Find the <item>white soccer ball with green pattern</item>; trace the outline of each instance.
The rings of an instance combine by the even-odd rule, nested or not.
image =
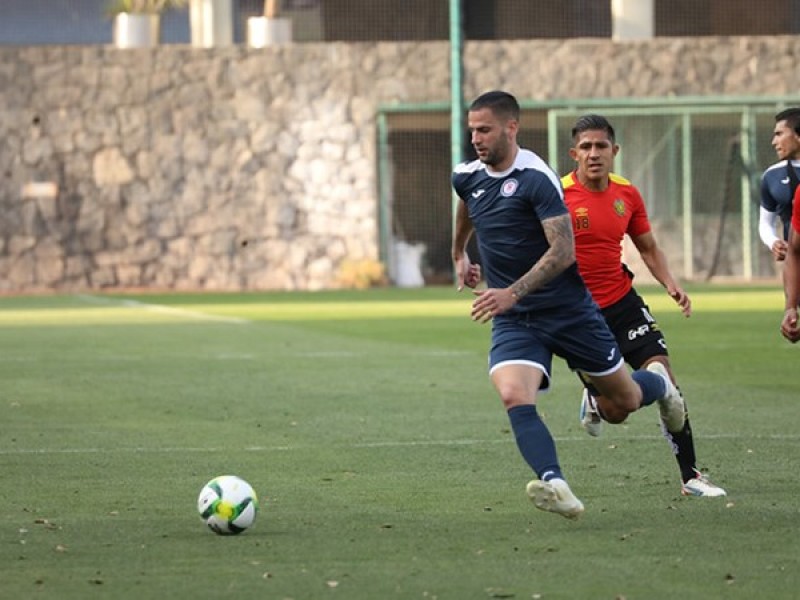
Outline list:
[[[198,510],[201,517],[212,531],[220,535],[233,535],[241,533],[253,525],[258,511],[258,501],[256,493],[250,484],[239,477],[232,475],[226,475],[213,478],[203,487],[198,498]]]

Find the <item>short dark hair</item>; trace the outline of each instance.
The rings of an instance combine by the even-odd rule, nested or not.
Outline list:
[[[520,107],[515,97],[506,91],[494,90],[480,95],[473,101],[469,107],[469,111],[473,111],[488,108],[498,117],[508,120],[519,120],[520,116]]]
[[[601,130],[606,132],[611,142],[615,144],[615,133],[614,129],[608,120],[604,116],[596,114],[587,114],[578,118],[573,127],[571,133],[573,140],[577,139],[578,135],[586,131],[593,130]]]
[[[788,127],[792,129],[797,135],[800,135],[800,108],[796,107],[788,108],[781,111],[775,115],[775,122],[786,121]]]

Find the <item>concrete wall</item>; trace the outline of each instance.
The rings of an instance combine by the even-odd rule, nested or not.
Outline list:
[[[106,47],[0,47],[0,292],[128,288],[234,290],[257,289],[322,289],[349,284],[353,264],[378,260],[376,117],[379,104],[445,102],[449,99],[449,45],[444,43],[306,44],[255,50],[238,47],[206,50],[177,47],[121,51]],[[525,100],[640,97],[682,95],[784,95],[800,93],[800,40],[793,37],[751,38],[675,38],[623,43],[594,39],[468,43],[465,51],[466,97],[503,87]],[[55,198],[31,182],[56,182]]]

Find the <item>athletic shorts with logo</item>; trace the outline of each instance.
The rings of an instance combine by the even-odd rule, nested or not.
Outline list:
[[[526,313],[511,313],[498,316],[493,319],[492,334],[492,343],[489,355],[490,373],[499,367],[512,364],[526,364],[540,369],[545,376],[541,386],[542,391],[549,387],[552,369],[552,358],[554,354],[564,359],[570,369],[592,375],[604,375],[612,373],[622,366],[623,360],[619,347],[598,308],[587,296],[587,301],[556,308]]]
[[[649,308],[642,297],[632,288],[628,293],[615,303],[601,310],[601,312],[614,335],[626,362],[634,369],[638,369],[650,358],[660,355],[667,356],[668,352],[665,339],[658,324],[652,316]],[[597,390],[585,379],[581,378],[585,386],[592,395],[598,395]]]

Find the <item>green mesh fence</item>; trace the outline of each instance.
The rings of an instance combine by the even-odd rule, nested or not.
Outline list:
[[[785,104],[767,99],[740,104],[719,97],[696,105],[636,106],[634,102],[596,103],[567,109],[557,106],[523,107],[519,144],[537,151],[561,176],[575,167],[568,153],[571,144],[570,131],[578,115],[594,111],[608,116],[616,130],[621,149],[614,170],[632,181],[641,191],[651,218],[658,227],[676,275],[690,280],[774,278],[775,263],[763,248],[757,234],[759,180],[764,167],[778,160],[770,144],[775,115]],[[380,157],[391,166],[381,174],[390,181],[381,182],[389,220],[387,250],[396,239],[425,248],[423,270],[427,283],[446,283],[452,278],[449,251],[452,211],[450,186],[449,117],[447,112],[404,113],[396,108],[386,120],[386,145]]]

